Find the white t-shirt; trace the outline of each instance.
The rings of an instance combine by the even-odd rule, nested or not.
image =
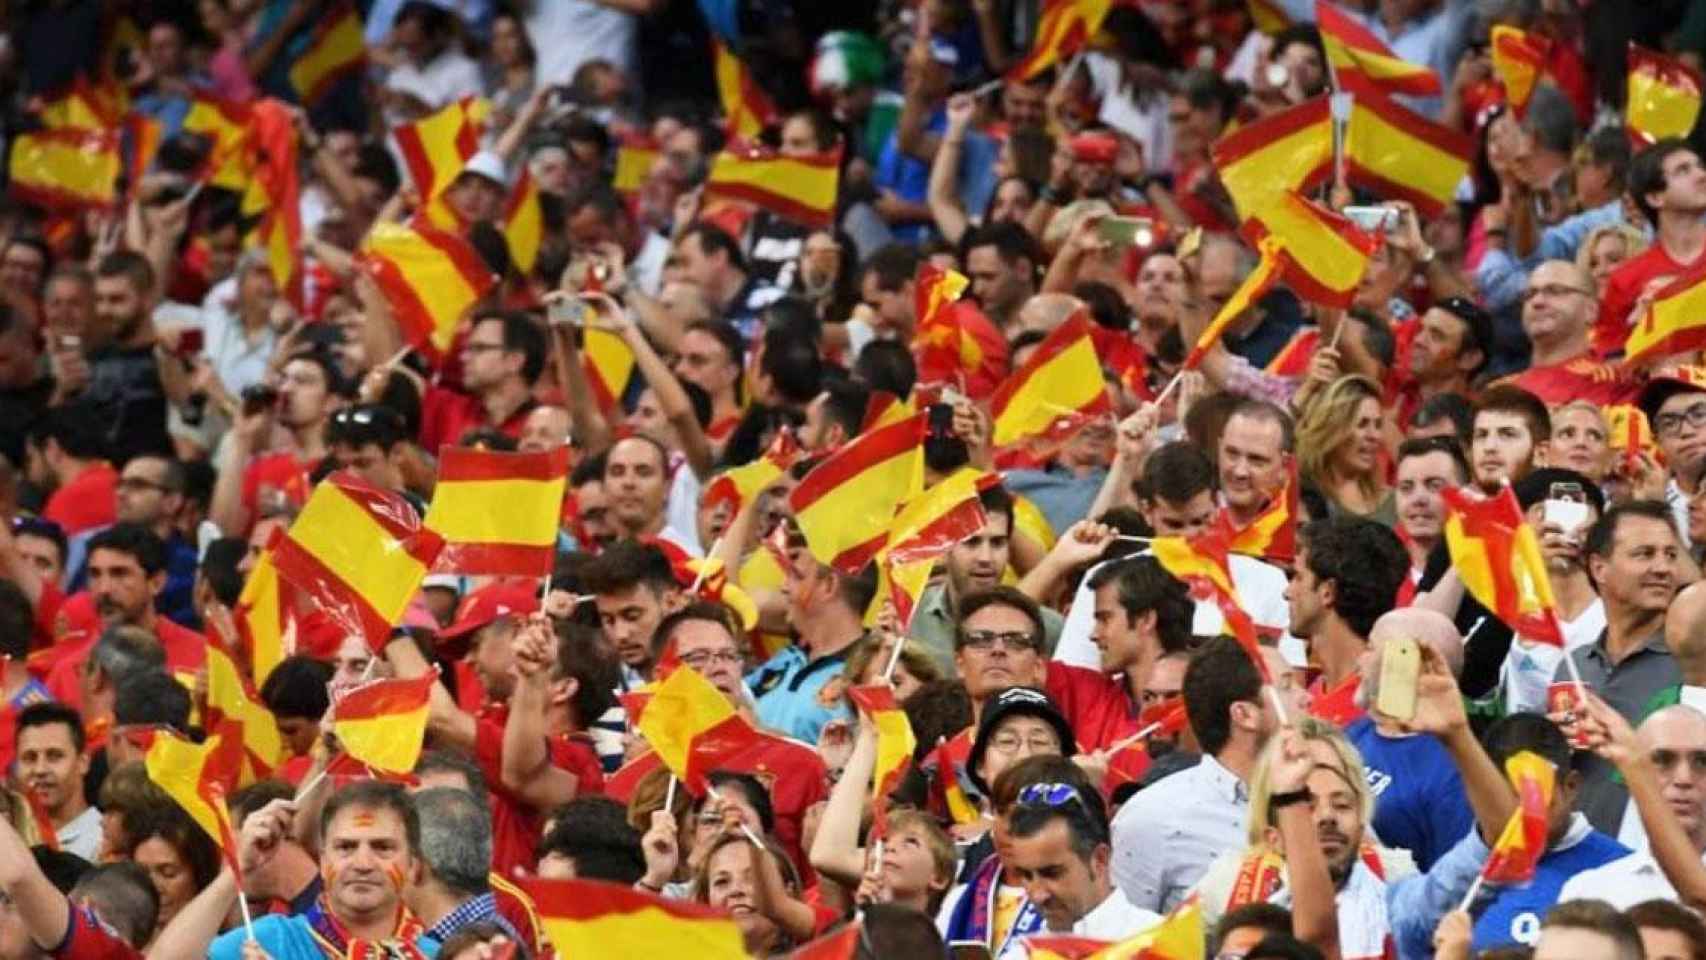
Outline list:
[[[477,96],[483,92],[483,83],[478,66],[473,60],[454,50],[447,50],[423,66],[418,67],[411,63],[404,63],[392,69],[386,77],[384,85],[387,90],[402,92],[414,97],[435,110],[467,96]]]
[[[1543,712],[1546,704],[1546,694],[1566,653],[1572,653],[1580,647],[1594,643],[1605,630],[1606,622],[1603,601],[1597,598],[1575,618],[1561,623],[1566,645],[1563,650],[1545,643],[1532,643],[1519,638],[1513,639],[1502,671],[1501,684],[1507,712]]]
[[[635,15],[585,0],[535,0],[526,18],[528,34],[537,53],[536,82],[540,84],[568,84],[581,64],[593,59],[605,59],[627,74],[634,71],[637,22]]]

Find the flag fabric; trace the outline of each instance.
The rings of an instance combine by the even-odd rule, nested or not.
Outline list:
[[[1608,446],[1619,455],[1626,469],[1633,469],[1639,456],[1643,454],[1656,459],[1658,452],[1656,441],[1644,412],[1632,404],[1616,404],[1603,409],[1610,431]]]
[[[963,300],[945,305],[928,326],[919,326],[915,332],[914,353],[919,382],[954,384],[973,401],[982,401],[994,393],[1007,375],[1010,352],[1007,340],[975,303]]]
[[[1203,960],[1205,937],[1200,901],[1193,895],[1154,925],[1134,936],[1117,941],[1097,941],[1070,935],[1031,936],[1025,939],[1032,960]]]
[[[128,98],[121,86],[99,86],[80,75],[65,92],[43,103],[38,115],[41,125],[49,129],[67,128],[89,130],[98,130],[117,125],[124,114]]]
[[[745,960],[747,954],[740,929],[730,915],[687,900],[652,896],[625,885],[578,879],[553,880],[529,879],[516,882],[531,897],[547,938],[558,957],[623,957],[672,956],[705,960]]]
[[[749,747],[757,737],[756,731],[738,714],[728,698],[694,669],[676,669],[655,686],[643,711],[632,723],[661,761],[694,796],[706,796],[709,786],[706,776],[726,763],[728,758]]]
[[[944,738],[933,751],[935,769],[935,780],[942,785],[944,803],[951,821],[956,824],[977,824],[982,818],[978,807],[970,798],[961,782],[958,766],[953,761],[950,746],[953,741]]]
[[[163,731],[156,736],[145,757],[145,770],[149,778],[176,802],[215,843],[241,882],[241,874],[237,854],[237,831],[227,807],[226,798],[233,785],[236,771],[228,765],[229,755],[219,733],[212,734],[202,744],[195,744],[170,731]]]
[[[371,769],[395,775],[412,773],[419,759],[428,720],[432,688],[439,678],[436,669],[417,678],[376,680],[353,688],[342,694],[332,705],[333,731],[345,753]]]
[[[840,150],[800,157],[783,156],[737,142],[714,156],[705,186],[706,197],[746,201],[786,219],[808,228],[826,228],[832,224],[836,205],[841,157]]]
[[[306,46],[289,67],[288,79],[300,102],[306,106],[313,107],[344,78],[361,69],[365,64],[365,44],[362,18],[351,3],[343,2],[331,10],[322,12]]]
[[[908,627],[938,558],[953,546],[981,529],[988,521],[978,495],[999,482],[999,476],[965,466],[902,504],[890,524],[877,556],[879,584],[864,618],[867,627],[877,624],[885,601],[893,604],[895,615],[903,627]]]
[[[886,543],[888,529],[900,505],[922,490],[927,416],[922,415],[860,435],[809,471],[788,497],[797,523],[814,557],[848,575],[856,574]]]
[[[421,527],[412,506],[398,494],[373,487],[344,470],[319,483],[286,535],[274,547],[273,560],[280,576],[300,590],[348,632],[364,635],[377,653],[434,563],[443,542],[438,535]]]
[[[1113,411],[1092,338],[1087,308],[1082,308],[1048,334],[1022,366],[1006,380],[991,398],[992,442],[999,449],[1035,438],[1059,443],[1097,417],[1108,415]]]
[[[783,476],[801,456],[802,451],[792,430],[784,428],[778,430],[770,445],[760,457],[750,462],[726,470],[714,478],[706,487],[701,497],[701,504],[706,505],[727,502],[732,514],[737,512],[762,490]]]
[[[861,432],[866,432],[911,418],[918,411],[910,398],[900,398],[889,392],[878,389],[871,391],[867,406],[866,413],[861,425]]]
[[[914,279],[914,292],[916,327],[921,329],[931,324],[949,304],[959,300],[969,285],[969,279],[958,271],[942,268],[927,261],[920,263]]]
[[[633,194],[639,190],[646,180],[660,153],[659,145],[648,137],[626,136],[619,141],[613,170],[612,187],[625,196]]]
[[[446,446],[439,450],[438,481],[422,525],[445,541],[433,569],[450,574],[547,577],[553,569],[559,521],[568,472],[568,449],[565,445],[546,452],[505,452]]]
[[[631,349],[619,335],[604,329],[588,327],[582,329],[581,365],[588,378],[589,386],[600,409],[607,417],[615,415],[634,378],[637,362]]]
[[[1526,522],[1510,487],[1504,486],[1496,496],[1482,498],[1463,488],[1447,488],[1441,491],[1447,508],[1445,535],[1452,564],[1469,593],[1523,638],[1562,647],[1564,642],[1556,610],[1556,604],[1536,533]]]
[[[39,793],[25,786],[20,793],[29,809],[30,818],[34,823],[38,844],[54,851],[62,849],[51,815]],[[15,721],[15,717],[4,717],[9,724]]]
[[[156,155],[163,139],[163,126],[159,120],[140,113],[132,112],[123,118],[124,136],[128,146],[128,155],[125,167],[132,196],[136,194]]]
[[[1255,29],[1270,36],[1277,35],[1293,25],[1292,20],[1276,0],[1247,0],[1247,9]]]
[[[735,138],[754,139],[777,117],[778,113],[770,98],[757,83],[743,61],[732,53],[718,38],[712,38],[714,77],[725,118],[725,127],[731,139]]]
[[[844,924],[838,929],[801,946],[788,955],[788,960],[855,960],[860,956],[859,945],[862,934],[862,922],[856,915],[853,920]]]
[[[1511,884],[1525,883],[1533,878],[1538,861],[1546,850],[1550,807],[1555,786],[1556,773],[1551,764],[1536,754],[1525,750],[1507,758],[1506,771],[1517,792],[1519,804],[1492,850],[1481,875],[1488,883]]]
[[[1326,181],[1331,172],[1333,154],[1330,106],[1327,96],[1320,96],[1232,130],[1215,142],[1211,149],[1213,163],[1241,219],[1248,220],[1294,190],[1310,190]]]
[[[521,275],[530,275],[536,266],[545,231],[539,190],[528,169],[524,166],[510,196],[504,214],[503,231],[513,263]]]
[[[492,107],[490,102],[482,98],[466,97],[421,119],[400,125],[393,130],[394,143],[431,223],[441,229],[455,227],[454,215],[439,201],[444,192],[461,172],[468,161],[478,151]]]
[[[1545,37],[1510,26],[1501,24],[1493,26],[1490,33],[1490,58],[1494,72],[1504,86],[1507,103],[1518,118],[1523,118],[1534,90],[1542,79],[1549,54],[1550,43]]]
[[[248,105],[218,98],[203,91],[196,91],[190,98],[189,107],[181,126],[182,131],[196,134],[208,140],[209,150],[200,172],[200,178],[208,184],[242,194],[246,192],[253,172],[253,159],[250,152],[248,128],[251,112]]]
[[[302,225],[300,211],[300,186],[298,178],[298,137],[290,110],[283,102],[270,98],[258,102],[252,107],[248,134],[253,152],[254,171],[244,203],[245,212],[259,203],[261,218],[251,238],[264,250],[278,290],[293,304],[302,305]]]
[[[230,742],[242,745],[242,760],[235,785],[242,787],[269,777],[284,758],[284,744],[273,714],[261,701],[253,686],[246,680],[233,656],[221,643],[210,639],[206,649],[206,710],[203,726],[210,731],[229,730]]]
[[[1359,229],[1350,219],[1291,191],[1244,223],[1242,233],[1260,248],[1261,240],[1271,237],[1278,241],[1275,256],[1281,265],[1281,277],[1298,296],[1324,306],[1342,308],[1349,307],[1380,239]]]
[[[1353,672],[1336,686],[1314,697],[1309,704],[1308,711],[1311,716],[1343,728],[1349,725],[1365,714],[1365,709],[1357,703],[1362,678],[1359,673]]]
[[[1643,315],[1630,327],[1624,347],[1625,363],[1633,367],[1655,359],[1693,351],[1706,347],[1706,263],[1685,270],[1654,294]]]
[[[1476,150],[1475,141],[1466,133],[1431,121],[1375,90],[1353,88],[1353,109],[1346,133],[1346,176],[1352,183],[1386,198],[1410,201],[1424,218],[1437,216],[1453,203],[1456,189],[1467,174]]]
[[[9,167],[10,189],[20,199],[52,209],[73,212],[89,207],[102,207],[112,204],[116,198],[116,181],[122,169],[119,139],[114,132],[86,129],[57,128],[18,134],[12,144]]]
[[[437,360],[448,354],[465,313],[490,291],[497,280],[468,241],[454,233],[423,224],[408,225],[392,222],[377,222],[370,229],[357,256],[358,265],[369,272],[394,313],[405,340]]]
[[[241,642],[246,649],[251,676],[256,687],[263,686],[274,668],[294,651],[294,619],[290,588],[279,577],[272,559],[272,545],[284,535],[282,530],[275,530],[272,540],[259,554],[238,598],[233,614]]]
[[[1009,81],[1022,82],[1030,80],[1054,64],[1063,62],[1084,48],[1100,29],[1102,23],[1114,5],[1113,0],[1045,0],[1030,49],[1026,56],[1007,71],[1006,77]]]
[[[1284,266],[1279,257],[1280,241],[1276,236],[1263,237],[1258,244],[1259,260],[1256,266],[1221,308],[1200,336],[1183,362],[1183,370],[1196,369],[1227,328],[1255,304],[1279,278]]]
[[[873,820],[873,835],[880,836],[886,834],[888,798],[898,787],[916,750],[916,740],[905,713],[896,701],[892,687],[880,685],[854,686],[847,689],[847,696],[859,710],[871,719],[877,730],[878,741],[876,763],[873,778],[871,805]]]
[[[1221,610],[1224,622],[1224,630],[1236,640],[1255,666],[1264,684],[1270,686],[1273,682],[1273,677],[1260,645],[1260,640],[1253,620],[1243,608],[1236,594],[1221,589],[1210,580],[1197,580],[1208,589],[1211,598]]]
[[[1663,55],[1631,43],[1628,50],[1627,96],[1625,118],[1628,132],[1637,142],[1648,143],[1671,137],[1687,137],[1693,129],[1701,109],[1703,84],[1700,73],[1677,58]]]
[[[1439,76],[1433,69],[1401,58],[1364,26],[1328,0],[1316,0],[1316,16],[1322,42],[1337,88],[1342,89],[1351,84],[1347,77],[1356,76],[1376,88],[1389,93],[1426,97],[1439,96],[1443,90]]]
[[[1246,526],[1234,527],[1229,509],[1222,508],[1216,520],[1226,534],[1229,552],[1257,557],[1279,565],[1289,566],[1296,553],[1296,535],[1301,514],[1298,471],[1295,459],[1288,457],[1288,467],[1284,485],[1259,515]]]
[[[1169,574],[1187,583],[1199,579],[1228,597],[1237,598],[1237,592],[1230,573],[1227,541],[1224,535],[1212,529],[1208,532],[1189,539],[1178,537],[1155,537],[1150,542],[1151,551],[1156,559]]]

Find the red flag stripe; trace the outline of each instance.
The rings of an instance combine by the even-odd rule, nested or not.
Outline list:
[[[568,471],[569,452],[566,446],[548,452],[498,453],[445,445],[439,449],[438,483],[519,480],[549,482],[565,477]]]
[[[888,426],[859,440],[857,450],[866,455],[858,457],[836,455],[820,464],[805,476],[790,498],[796,513],[801,512],[842,485],[856,478],[874,465],[909,453],[923,441],[927,425],[927,415],[917,414],[912,417]]]
[[[342,609],[327,612],[339,625],[346,628],[359,626],[371,645],[383,643],[393,624],[372,606],[360,592],[351,587],[317,557],[287,537],[273,549],[273,563],[280,577],[287,578],[299,586],[319,595],[316,599],[322,609],[328,609],[328,599]],[[353,614],[356,622],[350,622],[348,614]]]
[[[1330,122],[1329,102],[1327,96],[1320,96],[1267,118],[1241,127],[1216,141],[1212,149],[1215,166],[1223,168],[1260,151],[1276,142],[1311,126]],[[1307,190],[1323,182],[1331,172],[1331,161],[1321,164],[1302,184],[1301,189]]]
[[[436,671],[416,678],[401,680],[384,680],[354,688],[343,695],[334,706],[334,715],[339,720],[380,719],[417,710],[429,703],[432,685],[438,681]]]
[[[537,912],[541,917],[559,920],[579,920],[594,921],[607,914],[630,913],[645,909],[655,909],[676,919],[689,921],[712,920],[728,920],[726,913],[692,901],[651,896],[622,885],[592,881],[553,881],[536,879],[518,883],[531,896]]]
[[[555,550],[553,545],[534,546],[521,544],[493,543],[447,543],[436,563],[437,569],[477,569],[488,576],[539,577],[542,570],[549,570],[554,562]]]
[[[370,486],[346,469],[330,478],[339,493],[351,500],[371,518],[388,535],[397,539],[405,551],[426,567],[431,568],[441,547],[438,535],[422,527],[413,507],[399,495]]]

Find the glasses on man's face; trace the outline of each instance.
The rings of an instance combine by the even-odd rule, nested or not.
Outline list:
[[[1060,753],[1059,743],[1051,737],[1043,735],[1027,738],[1015,732],[1008,731],[997,735],[991,739],[988,748],[1004,756],[1011,756],[1018,753],[1023,748],[1028,748],[1029,755],[1050,754]]]
[[[464,344],[461,351],[467,354],[477,354],[498,351],[502,351],[505,347],[500,343],[482,343],[470,341]]]
[[[1572,295],[1591,296],[1591,292],[1582,288],[1561,284],[1543,284],[1526,288],[1521,295],[1521,301],[1525,304],[1540,296],[1544,296],[1549,299],[1560,299]]]
[[[145,491],[168,492],[168,488],[164,485],[141,477],[121,477],[117,483],[117,488],[121,491],[131,492],[136,491]]]
[[[720,651],[702,650],[683,655],[679,659],[683,663],[696,670],[701,671],[717,663],[724,663],[739,666],[742,662],[742,656],[736,651]]]
[[[965,632],[963,646],[978,651],[988,651],[998,645],[1008,652],[1035,651],[1039,647],[1036,639],[1031,633],[1020,631],[1006,631],[974,630]]]
[[[1651,751],[1650,758],[1653,764],[1661,770],[1671,770],[1681,762],[1686,762],[1691,773],[1697,776],[1706,776],[1706,750],[1689,750],[1683,751],[1661,748]]]
[[[1697,429],[1706,427],[1706,402],[1698,402],[1679,412],[1658,414],[1653,423],[1656,434],[1663,436],[1673,436],[1681,431],[1685,425]]]

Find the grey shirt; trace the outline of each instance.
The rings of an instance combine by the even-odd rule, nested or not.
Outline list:
[[[1212,756],[1204,756],[1198,765],[1168,776],[1135,794],[1118,812],[1111,824],[1112,848],[1111,868],[1115,883],[1134,907],[1165,914],[1182,902],[1219,856],[1247,846],[1246,824],[1250,799],[1249,786]]]
[[[1655,696],[1682,683],[1679,667],[1665,642],[1662,625],[1619,661],[1614,663],[1606,646],[1606,631],[1594,643],[1577,648],[1571,655],[1584,683],[1634,726],[1648,713]],[[1592,754],[1583,766],[1583,784],[1576,805],[1596,829],[1612,836],[1617,835],[1628,800],[1627,789],[1615,775],[1615,767],[1602,758]],[[1561,665],[1553,681],[1562,682],[1573,680],[1566,663]]]

